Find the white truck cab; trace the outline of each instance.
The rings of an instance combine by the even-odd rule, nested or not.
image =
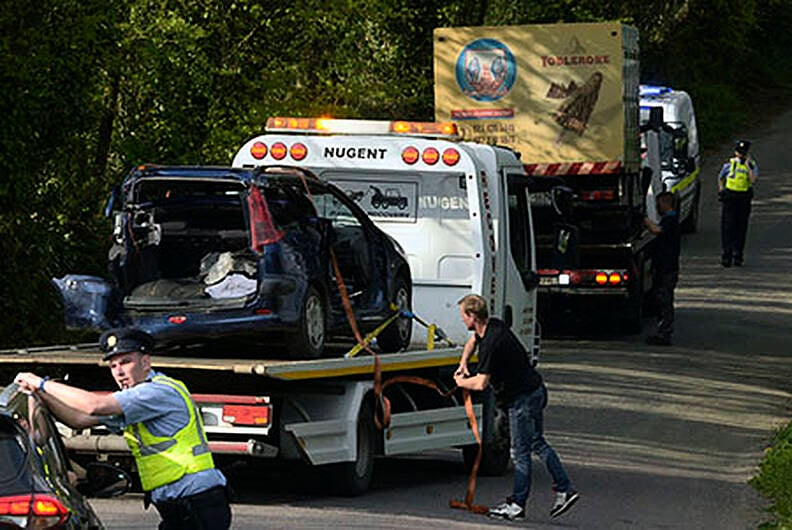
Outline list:
[[[479,293],[489,301],[491,315],[505,319],[533,357],[537,356],[536,288],[537,282],[528,183],[519,157],[508,148],[456,141],[456,127],[452,124],[299,118],[270,118],[267,123],[267,133],[247,140],[237,153],[231,164],[236,167],[251,167],[267,165],[299,165],[342,188],[364,209],[377,225],[397,241],[409,258],[413,284],[413,307],[416,315],[439,326],[451,340],[459,344],[465,341],[469,333],[461,323],[457,302],[464,294]],[[413,340],[426,345],[426,330],[414,323]]]
[[[683,229],[688,232],[695,232],[698,224],[700,197],[700,182],[698,178],[701,162],[697,125],[692,100],[687,92],[663,86],[640,85],[640,117],[642,125],[648,122],[651,108],[662,108],[664,125],[660,136],[661,158],[663,188],[677,194],[680,220]]]

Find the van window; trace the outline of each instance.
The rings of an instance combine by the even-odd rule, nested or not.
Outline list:
[[[509,234],[511,255],[522,278],[526,277],[525,273],[530,272],[532,268],[531,223],[529,208],[528,180],[522,175],[508,175],[508,182]],[[532,287],[526,284],[526,290]]]

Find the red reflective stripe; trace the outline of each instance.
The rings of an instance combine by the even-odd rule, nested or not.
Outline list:
[[[208,444],[211,452],[217,454],[235,454],[239,453],[246,454],[250,453],[249,447],[247,442],[235,442],[211,441]]]
[[[611,174],[621,172],[622,165],[620,161],[601,161],[598,162],[549,163],[537,164],[524,164],[525,171],[530,175],[540,175],[547,176],[560,175]]]

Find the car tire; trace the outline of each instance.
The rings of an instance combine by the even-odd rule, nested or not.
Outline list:
[[[412,329],[412,319],[407,317],[399,317],[383,330],[382,330],[377,338],[377,343],[381,351],[385,353],[392,353],[404,350],[410,345]],[[412,293],[409,281],[403,276],[399,276],[396,281],[393,298],[393,302],[401,309],[411,310]]]
[[[326,304],[323,297],[315,287],[309,285],[300,312],[300,318],[297,331],[292,338],[289,345],[290,358],[320,358],[324,351],[327,334],[327,317]]]

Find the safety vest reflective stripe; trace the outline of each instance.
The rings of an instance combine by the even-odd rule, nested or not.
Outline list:
[[[183,428],[172,436],[157,436],[151,433],[142,422],[127,426],[124,433],[127,442],[135,458],[143,489],[148,492],[161,486],[174,482],[187,474],[215,468],[205,435],[200,414],[185,386],[180,381],[164,376],[156,376],[151,380],[151,384],[161,384],[176,390],[185,403],[189,414],[189,420]]]
[[[730,161],[730,167],[729,172],[727,175],[725,186],[729,190],[739,192],[744,192],[749,190],[751,186],[749,175],[750,175],[750,169],[747,163],[740,162],[738,158],[732,158]]]

